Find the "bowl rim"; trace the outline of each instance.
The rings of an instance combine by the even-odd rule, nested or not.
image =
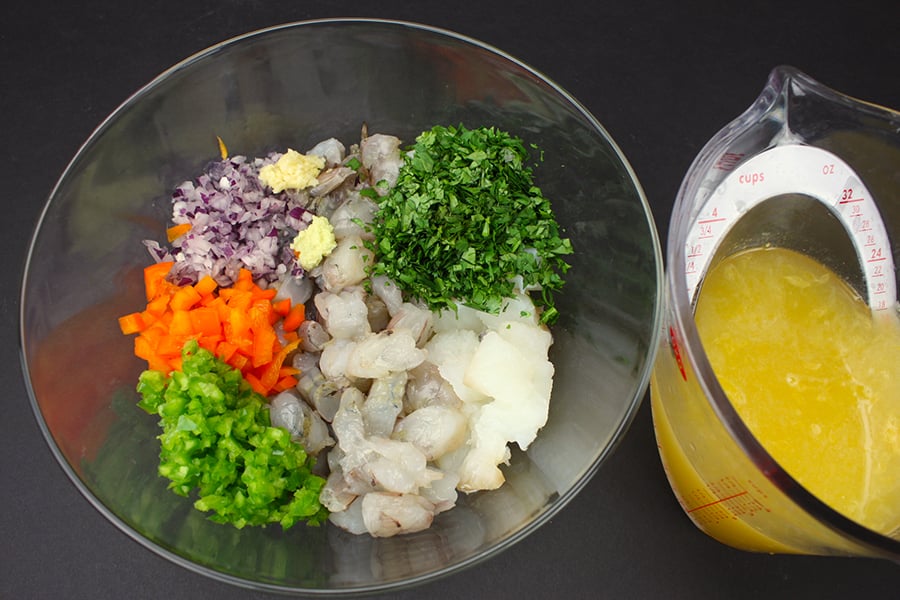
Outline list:
[[[587,484],[620,444],[635,418],[647,392],[662,330],[665,286],[661,242],[647,197],[629,161],[607,130],[584,105],[546,75],[497,47],[448,29],[406,20],[360,17],[342,17],[292,21],[260,28],[227,38],[189,55],[161,72],[131,94],[101,121],[80,146],[60,175],[50,192],[32,230],[20,285],[18,324],[19,359],[30,404],[40,430],[55,459],[73,485],[90,504],[113,525],[143,547],[175,564],[200,575],[246,589],[280,594],[343,597],[407,589],[450,576],[490,559],[527,537],[559,513]],[[636,381],[633,397],[625,406],[623,417],[609,437],[609,441],[575,483],[532,520],[480,552],[462,560],[404,579],[344,588],[298,588],[246,579],[194,562],[147,538],[125,522],[90,491],[60,450],[48,428],[38,404],[26,357],[25,302],[35,245],[45,219],[62,185],[87,149],[131,106],[167,79],[216,53],[245,41],[289,30],[297,30],[310,27],[353,24],[380,25],[393,28],[417,30],[453,39],[484,50],[513,64],[548,86],[583,117],[601,135],[623,167],[642,207],[650,235],[655,267],[655,294],[650,332],[643,367]]]

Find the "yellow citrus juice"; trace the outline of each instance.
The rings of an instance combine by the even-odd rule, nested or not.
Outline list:
[[[817,261],[793,251],[776,248],[761,248],[738,253],[722,260],[704,278],[694,317],[715,374],[739,415],[766,450],[792,477],[829,506],[871,529],[890,535],[900,528],[900,328],[895,314],[874,317],[869,307],[842,279]]]

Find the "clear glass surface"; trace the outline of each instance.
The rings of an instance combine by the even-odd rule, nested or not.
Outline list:
[[[644,396],[656,347],[661,314],[662,264],[658,240],[644,195],[628,163],[602,126],[572,97],[537,72],[500,51],[458,35],[413,24],[371,20],[302,22],[261,31],[222,43],[173,67],[136,93],[99,126],[72,161],[51,194],[33,238],[22,288],[21,353],[33,408],[48,443],[71,480],[94,506],[127,534],[159,554],[200,573],[250,588],[315,595],[373,592],[435,579],[490,557],[529,534],[563,508],[611,454]],[[255,156],[290,147],[302,150],[327,137],[356,141],[364,121],[369,131],[396,134],[406,143],[434,124],[492,125],[517,135],[544,151],[535,175],[575,248],[550,351],[556,370],[549,422],[527,452],[515,451],[502,489],[461,497],[457,507],[438,516],[429,531],[387,539],[350,535],[332,526],[236,529],[211,523],[186,500],[166,491],[166,482],[157,475],[156,421],[136,408],[135,385],[143,363],[132,355],[132,339],[118,332],[117,317],[137,309],[143,303],[141,269],[150,261],[140,240],[159,237],[169,215],[169,193],[218,155],[216,135],[225,140],[231,153]]]

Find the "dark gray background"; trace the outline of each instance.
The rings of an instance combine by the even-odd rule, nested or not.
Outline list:
[[[676,190],[693,157],[714,133],[753,102],[773,66],[790,63],[834,89],[900,110],[898,2],[656,2],[612,0],[585,3],[504,1],[410,2],[387,0],[327,2],[240,0],[25,2],[7,8],[0,30],[0,162],[3,166],[2,268],[0,389],[4,390],[0,431],[0,598],[250,598],[255,594],[207,579],[165,561],[120,533],[80,496],[49,453],[29,407],[17,356],[18,294],[27,242],[46,197],[70,158],[101,120],[133,92],[175,62],[224,39],[261,27],[310,18],[367,16],[415,21],[452,30],[494,45],[540,70],[574,95],[606,126],[633,166],[647,193],[663,241]],[[732,550],[705,537],[682,515],[661,471],[646,401],[616,454],[563,512],[534,534],[500,556],[456,576],[394,596],[400,598],[746,598],[899,597],[900,567],[883,560],[757,556]]]

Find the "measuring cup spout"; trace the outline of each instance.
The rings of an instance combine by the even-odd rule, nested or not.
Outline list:
[[[669,254],[683,257],[673,267],[677,287],[688,290],[691,300],[718,250],[733,251],[758,245],[773,244],[803,251],[812,246],[823,249],[816,257],[836,271],[878,312],[895,311],[898,286],[891,241],[898,238],[900,223],[896,202],[887,202],[896,197],[895,165],[900,164],[900,114],[850,97],[824,86],[792,66],[779,66],[772,70],[764,88],[751,106],[712,138],[696,158],[683,183],[673,211],[673,227],[690,233],[683,249],[676,237],[669,237]],[[734,238],[732,227],[751,212],[756,217],[753,227],[743,227],[744,237]],[[880,207],[886,207],[894,213],[884,216]]]

